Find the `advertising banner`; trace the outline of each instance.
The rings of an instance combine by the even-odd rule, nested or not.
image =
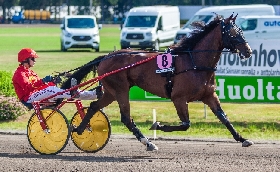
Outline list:
[[[218,63],[216,74],[217,93],[219,97],[222,102],[260,102],[273,103],[280,102],[280,40],[276,39],[271,39],[267,40],[263,39],[253,39],[247,41],[251,47],[253,52],[252,57],[245,61],[243,61],[239,58],[237,54],[225,53],[222,54],[219,62]],[[133,87],[130,92],[130,100],[169,100],[158,97],[146,92],[141,89],[137,87]]]
[[[216,75],[217,89],[217,93],[221,101],[234,102],[268,102],[266,103],[280,102],[280,40],[276,39],[271,39],[267,40],[263,39],[253,39],[247,41],[251,47],[253,52],[251,58],[245,61],[241,61],[237,54],[223,53],[217,67]]]

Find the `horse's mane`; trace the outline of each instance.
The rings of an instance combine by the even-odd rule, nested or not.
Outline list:
[[[77,82],[80,83],[91,71],[95,74],[97,67],[99,64],[103,59],[106,55],[102,55],[89,62],[84,65],[79,67],[78,70],[73,73],[70,78],[69,78],[62,83],[61,86],[62,89],[67,89],[71,87],[71,78],[73,78],[77,79]]]
[[[194,22],[191,24],[195,29],[192,31],[190,36],[188,37],[184,37],[179,43],[172,46],[171,47],[174,51],[193,50],[197,43],[203,38],[210,32],[219,24],[221,20],[221,16],[217,15],[214,20],[210,22],[211,23],[205,25],[204,22]]]

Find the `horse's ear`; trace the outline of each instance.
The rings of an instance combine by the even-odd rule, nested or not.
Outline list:
[[[219,16],[217,13],[213,12],[211,12],[215,15],[214,20],[218,20]]]
[[[235,24],[235,21],[238,15],[238,12],[235,17],[232,19]]]
[[[231,19],[232,21],[233,13],[229,18],[225,19],[225,23],[229,23],[230,21]]]

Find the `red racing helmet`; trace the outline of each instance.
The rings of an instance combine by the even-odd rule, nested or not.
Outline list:
[[[29,48],[24,48],[20,50],[18,54],[18,62],[20,62],[20,63],[24,61],[29,58],[38,58],[38,55],[37,54],[33,49]]]

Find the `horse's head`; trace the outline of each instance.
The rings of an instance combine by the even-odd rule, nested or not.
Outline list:
[[[237,16],[233,17],[233,13],[229,18],[225,19],[222,20],[221,23],[222,34],[223,44],[225,48],[229,49],[234,53],[238,53],[240,58],[242,59],[246,59],[250,57],[252,53],[252,51],[250,47],[244,37],[243,34],[242,30],[235,24],[235,20]]]

